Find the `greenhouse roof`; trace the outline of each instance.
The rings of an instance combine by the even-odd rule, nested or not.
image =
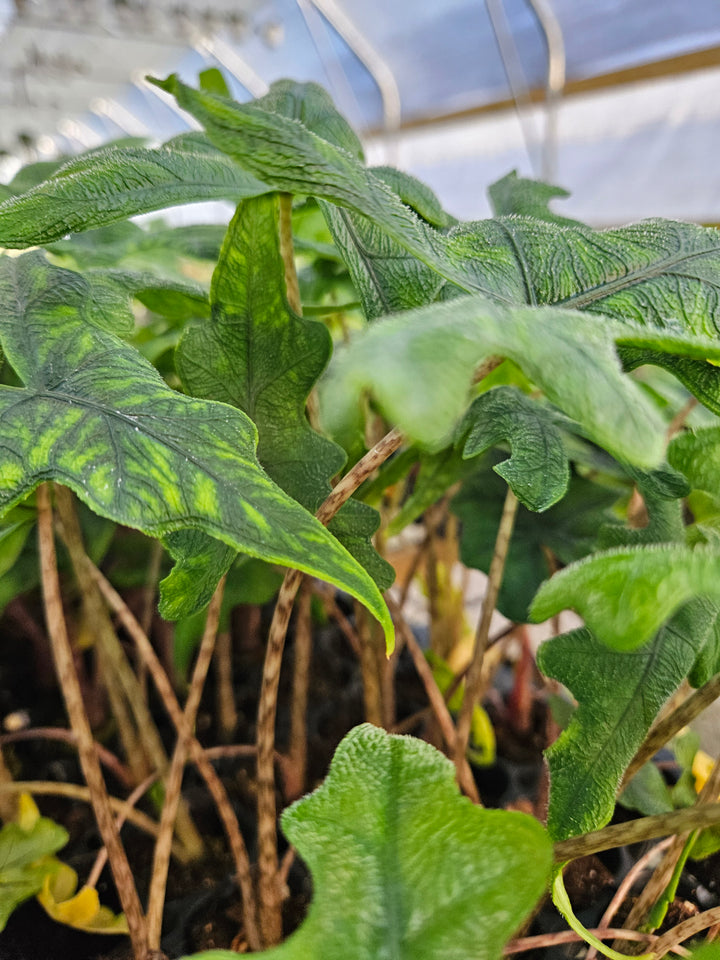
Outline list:
[[[371,163],[396,163],[430,183],[452,213],[486,216],[485,187],[510,169],[555,181],[572,192],[562,211],[599,224],[656,215],[720,222],[720,174],[716,160],[720,143],[720,3],[716,0],[445,0],[49,0],[7,0],[0,13],[6,24],[0,43],[0,148],[23,159],[75,152],[126,134],[162,140],[188,127],[190,120],[143,80],[144,74],[176,71],[191,82],[207,64],[222,67],[238,100],[261,94],[273,80],[285,76],[322,83],[363,136]]]

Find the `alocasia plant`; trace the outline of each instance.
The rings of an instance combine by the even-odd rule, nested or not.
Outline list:
[[[549,202],[565,192],[510,175],[490,189],[495,217],[481,222],[455,221],[425,186],[399,170],[366,167],[360,141],[318,86],[281,81],[256,102],[236,104],[216,76],[197,91],[173,76],[157,82],[205,128],[159,146],[111,145],[8,184],[0,212],[0,245],[47,248],[0,260],[2,383],[0,390],[0,560],[2,604],[19,592],[34,566],[32,490],[46,480],[62,483],[109,525],[95,559],[112,550],[113,522],[158,538],[176,564],[161,583],[161,614],[182,619],[183,659],[200,632],[195,618],[231,569],[227,597],[267,599],[281,564],[324,579],[359,599],[383,625],[390,647],[393,626],[381,596],[393,573],[372,542],[383,506],[384,532],[396,533],[440,501],[460,521],[459,550],[464,563],[490,572],[498,609],[517,623],[576,608],[586,626],[550,640],[539,653],[540,669],[569,688],[579,706],[548,755],[551,778],[548,832],[558,842],[598,829],[611,818],[620,783],[664,705],[683,680],[706,685],[719,673],[720,467],[720,239],[714,229],[658,220],[600,232],[551,212]],[[475,809],[455,793],[450,766],[430,747],[362,727],[342,742],[325,786],[284,814],[283,825],[314,873],[316,901],[304,926],[270,956],[495,957],[532,907],[550,873],[544,830],[521,817]],[[228,227],[141,229],[126,218],[179,203],[222,198],[237,205]],[[251,906],[244,917],[255,947],[277,940],[279,909],[267,829],[261,831],[261,932],[253,935]],[[257,747],[271,760],[258,781],[272,798],[272,708],[266,707],[285,633],[271,630]],[[286,629],[293,596],[286,578],[275,613]],[[646,512],[645,523],[624,522],[632,491]],[[383,429],[392,442],[355,463]],[[292,247],[293,203],[301,270],[298,284]],[[496,537],[499,526],[511,540],[499,565]],[[342,476],[343,508],[332,507],[334,479]],[[236,587],[251,556],[257,581]]]

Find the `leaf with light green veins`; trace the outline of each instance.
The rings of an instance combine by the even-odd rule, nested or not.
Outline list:
[[[326,406],[338,424],[351,417],[362,392],[370,389],[389,420],[428,449],[437,450],[449,442],[456,424],[467,406],[472,379],[479,362],[492,354],[511,358],[562,412],[580,423],[587,436],[621,460],[651,468],[662,460],[663,422],[654,405],[637,384],[622,373],[614,349],[611,330],[579,313],[555,308],[505,308],[476,295],[431,305],[389,318],[364,330],[339,357],[324,387]]]
[[[491,185],[487,190],[494,215],[498,217],[515,215],[526,216],[558,224],[579,226],[579,222],[554,213],[549,205],[554,198],[563,199],[569,197],[569,192],[560,187],[543,182],[519,177],[516,170],[513,170]]]
[[[493,466],[494,471],[506,480],[520,502],[532,511],[544,511],[562,498],[567,490],[570,477],[569,465],[556,415],[516,388],[501,385],[481,395],[471,404],[458,429],[459,441],[465,460],[478,455],[507,438],[512,449],[512,457]]]
[[[138,352],[109,333],[83,321],[78,288],[66,271],[51,266],[35,251],[21,257],[0,259],[0,296],[7,310],[0,320],[0,340],[6,357],[25,386],[0,388],[0,416],[3,440],[0,464],[0,509],[4,511],[27,496],[41,481],[53,479],[73,489],[96,513],[159,538],[186,527],[199,529],[236,550],[325,579],[359,598],[382,623],[391,642],[392,624],[380,594],[371,578],[320,523],[272,482],[256,460],[257,429],[243,412],[226,405],[187,397],[170,389]]]
[[[330,336],[323,323],[296,316],[287,305],[283,263],[279,245],[279,200],[273,194],[241,203],[231,223],[211,283],[212,322],[193,325],[187,329],[176,351],[176,368],[187,391],[195,396],[222,401],[243,410],[259,429],[258,459],[273,481],[313,513],[332,490],[330,480],[343,467],[346,456],[340,447],[310,427],[305,411],[308,395],[326,365],[332,348]],[[376,554],[369,541],[379,522],[378,513],[367,505],[350,500],[329,527],[356,556],[356,546],[382,588],[392,585],[393,569]]]
[[[351,731],[339,745],[324,784],[311,795],[298,801],[282,815],[283,830],[313,873],[314,898],[306,921],[284,944],[256,956],[274,960],[379,960],[499,960],[504,945],[531,911],[548,882],[552,856],[546,832],[534,818],[519,813],[481,809],[459,795],[452,764],[433,747],[415,738],[392,736],[367,723]],[[231,960],[236,955],[224,950],[196,954],[196,960]]]
[[[235,200],[264,193],[270,188],[236,165],[228,156],[215,150],[181,149],[170,143],[155,149],[136,147],[112,147],[69,161],[47,180],[19,196],[5,200],[0,206],[0,247],[21,248],[58,240],[67,234],[113,223],[131,216],[179,204],[220,199]]]

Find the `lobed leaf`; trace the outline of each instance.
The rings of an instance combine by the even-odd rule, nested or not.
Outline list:
[[[87,324],[82,318],[78,287],[71,273],[48,265],[38,252],[0,260],[0,296],[9,308],[0,321],[0,337],[5,354],[25,387],[0,387],[3,446],[0,452],[0,510],[19,502],[44,480],[54,479],[74,490],[96,513],[159,538],[185,528],[197,528],[236,550],[327,579],[367,604],[392,637],[390,618],[374,582],[325,528],[270,480],[256,460],[256,428],[242,412],[224,404],[186,397],[170,389],[154,369],[133,349],[108,332]]]
[[[305,411],[308,396],[328,360],[332,347],[328,329],[321,323],[294,315],[286,302],[285,277],[278,232],[279,205],[277,197],[273,195],[242,202],[231,222],[211,284],[212,321],[188,327],[176,351],[176,367],[186,389],[195,396],[221,401],[242,409],[254,422],[259,432],[258,459],[273,481],[313,513],[332,490],[330,480],[346,462],[343,449],[310,427]],[[353,500],[344,506],[329,527],[354,554],[358,551],[383,589],[392,583],[392,570],[375,552],[369,540],[380,520],[374,509]]]
[[[494,215],[500,217],[515,215],[531,217],[553,223],[567,225],[580,225],[577,221],[555,214],[550,208],[549,204],[554,198],[563,199],[569,196],[568,190],[540,181],[519,177],[515,169],[488,187],[488,194]]]
[[[556,415],[516,388],[501,385],[482,394],[473,401],[458,429],[463,458],[467,459],[483,453],[506,438],[512,447],[512,457],[493,466],[494,471],[506,480],[520,502],[530,510],[543,511],[561,499],[567,491],[570,476],[569,465]]]
[[[282,821],[285,834],[307,863],[313,875],[314,897],[306,922],[282,945],[258,955],[273,960],[304,960],[309,957],[366,960],[391,956],[397,960],[499,960],[503,947],[542,894],[550,874],[551,850],[545,831],[533,818],[517,813],[480,809],[459,795],[452,764],[434,748],[417,739],[389,735],[367,724],[353,729],[339,745],[324,785],[285,811]],[[196,956],[197,960],[232,960],[229,951],[210,951]]]
[[[712,605],[695,600],[685,606],[657,634],[651,642],[629,652],[610,649],[586,628],[556,637],[542,644],[538,652],[538,665],[542,672],[567,686],[579,704],[568,727],[546,753],[550,769],[551,793],[548,815],[548,830],[555,841],[600,828],[610,820],[622,775],[646,736],[662,707],[689,673],[715,620]]]
[[[472,262],[467,262],[446,244],[445,237],[422,222],[379,177],[363,166],[356,157],[315,133],[296,120],[258,108],[257,104],[240,105],[186,86],[174,74],[163,80],[151,79],[154,83],[175,96],[179,104],[203,124],[210,140],[252,174],[259,176],[277,191],[310,195],[331,202],[368,218],[404,249],[446,279],[468,292],[481,292],[504,298],[491,277],[481,275]]]

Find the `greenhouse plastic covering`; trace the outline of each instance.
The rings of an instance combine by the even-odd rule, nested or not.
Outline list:
[[[245,100],[262,93],[273,80],[285,76],[322,83],[363,136],[369,163],[393,163],[415,174],[432,186],[450,212],[465,218],[487,216],[486,186],[514,168],[524,175],[549,178],[572,193],[556,209],[596,224],[611,224],[655,215],[720,223],[720,2],[716,0],[412,0],[236,0],[179,3],[173,0],[20,0],[0,6],[6,30],[0,42],[1,147],[18,161],[75,152],[127,134],[162,140],[188,127],[190,120],[143,81],[144,74],[177,71],[190,83],[207,64],[223,69],[236,99]],[[549,65],[554,93],[546,101]]]

